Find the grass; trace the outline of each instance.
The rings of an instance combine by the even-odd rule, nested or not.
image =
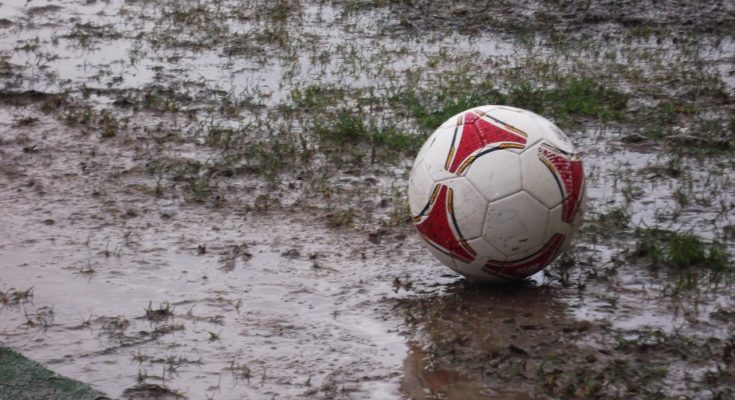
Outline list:
[[[656,228],[647,229],[639,229],[636,233],[639,238],[633,253],[634,256],[647,259],[657,265],[665,265],[677,269],[684,269],[696,267],[718,272],[733,270],[729,255],[724,246],[718,243],[705,243],[698,237],[690,233],[682,233]]]
[[[87,385],[59,375],[47,369],[39,363],[35,362],[12,350],[0,346],[0,395],[3,399],[26,400],[45,398],[52,398],[56,400],[88,400],[104,398],[103,394]]]
[[[160,304],[158,308],[153,308],[151,301],[148,306],[145,310],[145,318],[150,321],[155,322],[159,322],[167,320],[174,317],[174,309],[169,303],[165,302]]]
[[[0,291],[0,303],[3,307],[8,306],[14,306],[32,301],[33,297],[33,287],[25,290],[17,290],[13,288],[6,291]]]
[[[588,219],[588,221],[585,229],[601,235],[604,237],[610,237],[613,235],[622,233],[629,226],[632,213],[626,206],[618,206],[611,209],[604,213],[599,213]]]
[[[404,106],[424,130],[431,131],[453,115],[469,108],[486,104],[502,104],[530,110],[553,119],[563,126],[578,124],[581,119],[590,119],[598,121],[622,121],[626,119],[626,105],[629,96],[614,89],[607,87],[592,77],[560,77],[555,84],[538,85],[529,80],[513,81],[505,91],[498,90],[501,86],[490,80],[476,82],[471,76],[460,76],[447,80],[447,86],[434,87],[430,90],[420,89],[412,89],[401,95],[396,102]]]
[[[405,156],[415,153],[423,142],[423,137],[402,132],[397,126],[386,124],[382,124],[372,119],[366,120],[366,115],[357,110],[339,109],[333,114],[324,115],[322,120],[317,119],[311,129],[319,144],[318,150],[328,155],[331,159],[340,163],[345,161],[345,156],[353,163],[360,164],[367,161],[371,164],[378,160],[394,159],[399,156]]]

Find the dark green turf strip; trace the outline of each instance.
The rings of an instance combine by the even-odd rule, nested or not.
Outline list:
[[[40,364],[27,358],[16,352],[7,348],[0,347],[0,400],[93,400],[99,398],[105,398],[103,394],[82,383],[61,376],[49,370]]]

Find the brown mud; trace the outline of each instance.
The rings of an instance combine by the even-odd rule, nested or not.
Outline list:
[[[564,2],[292,1],[8,1],[0,7],[0,343],[117,398],[326,399],[735,398],[735,297],[733,293],[735,241],[735,67],[734,8],[730,2]],[[463,109],[488,102],[526,107],[556,120],[584,154],[589,214],[572,250],[548,270],[519,285],[477,286],[452,273],[430,256],[412,230],[405,197],[407,174],[417,147],[438,122]]]

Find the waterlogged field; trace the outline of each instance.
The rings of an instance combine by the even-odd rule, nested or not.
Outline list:
[[[117,398],[305,399],[656,398],[734,399],[735,389],[735,6],[726,1],[607,4],[599,2],[454,2],[354,0],[315,1],[3,0],[0,4],[0,343]],[[588,185],[588,215],[573,248],[557,263],[525,284],[502,288],[473,285],[439,264],[424,248],[411,226],[405,191],[412,158],[430,132],[452,114],[480,104],[505,104],[530,109],[555,121],[582,150]]]

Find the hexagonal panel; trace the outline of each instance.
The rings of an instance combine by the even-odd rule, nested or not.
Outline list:
[[[466,178],[459,177],[444,183],[451,189],[453,215],[456,226],[464,239],[467,240],[479,237],[482,233],[483,223],[485,217],[488,201],[474,187]]]
[[[416,216],[426,205],[429,201],[434,186],[434,182],[425,167],[423,160],[418,160],[411,170],[408,186],[408,192],[409,204],[412,216]]]
[[[444,126],[436,130],[429,139],[432,142],[423,156],[426,168],[434,181],[438,181],[456,176],[444,168],[451,149],[451,145],[455,130],[455,126]]]
[[[527,193],[523,191],[490,203],[488,209],[483,231],[483,237],[493,246],[510,259],[519,257],[537,249],[542,245],[546,231],[548,216],[548,208],[540,203]]]
[[[504,150],[498,150],[483,155],[478,158],[471,164],[466,173],[466,177],[489,202],[509,195],[518,192],[522,189],[522,181],[520,160],[517,154]]]
[[[526,145],[526,149],[542,139],[544,136],[543,131],[543,127],[539,125],[537,115],[529,111],[513,107],[505,106],[497,106],[488,113],[488,115],[504,123],[512,126],[522,131],[528,135]],[[513,151],[522,152],[523,148],[519,150],[513,149]]]
[[[539,143],[526,151],[520,156],[520,160],[523,179],[523,189],[543,204],[548,208],[552,208],[561,203],[562,199],[562,188],[561,183],[549,167],[543,162],[538,153],[539,147],[542,143]]]

